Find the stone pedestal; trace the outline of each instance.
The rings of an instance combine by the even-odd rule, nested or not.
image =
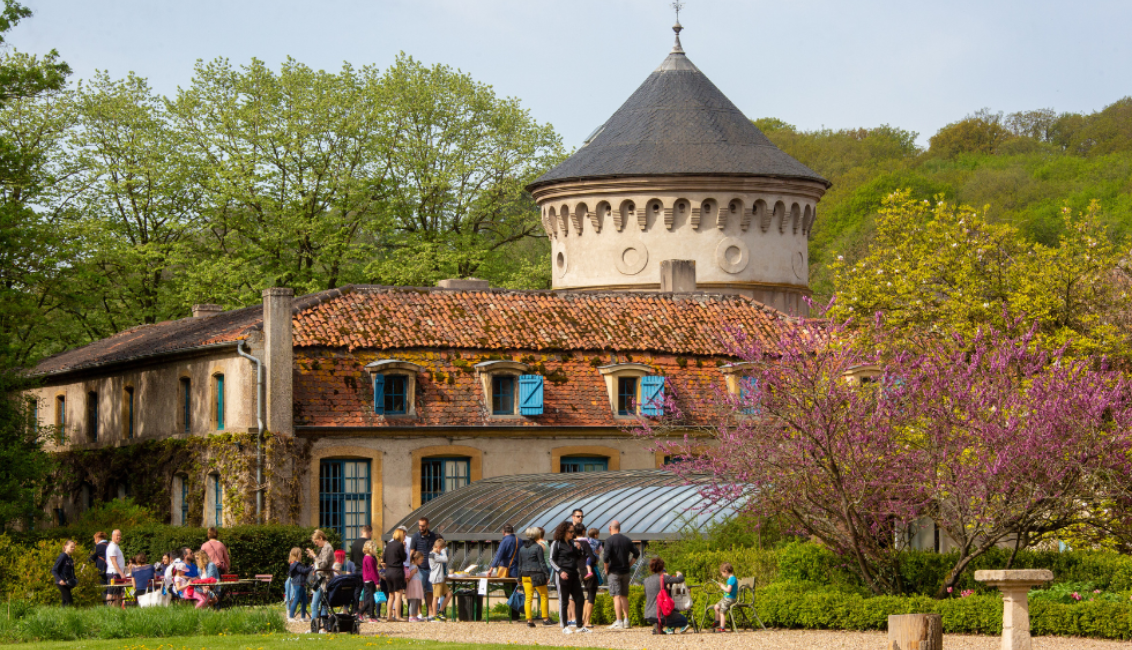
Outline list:
[[[1030,631],[1027,594],[1030,588],[1050,582],[1054,578],[1050,570],[985,570],[975,572],[975,580],[998,588],[1003,595],[1004,604],[1002,650],[1032,650]]]

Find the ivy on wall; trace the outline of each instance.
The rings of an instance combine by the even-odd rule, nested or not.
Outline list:
[[[121,489],[137,503],[153,510],[162,522],[171,524],[174,478],[181,475],[187,483],[189,522],[202,522],[210,474],[219,476],[224,494],[223,513],[225,526],[255,523],[256,465],[256,433],[225,432],[206,436],[146,441],[131,445],[91,450],[61,452],[55,455],[59,465],[52,482],[56,496],[77,501],[84,485],[90,490],[92,504],[117,498]],[[309,467],[310,451],[307,441],[265,432],[263,450],[264,522],[289,523],[297,521],[301,511],[301,486]]]

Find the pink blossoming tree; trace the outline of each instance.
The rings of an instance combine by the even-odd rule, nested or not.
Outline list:
[[[973,337],[935,337],[920,341],[915,350],[881,352],[875,341],[893,340],[879,322],[861,330],[811,320],[786,329],[770,349],[744,337],[735,354],[745,362],[733,368],[743,389],[696,397],[695,413],[712,413],[709,420],[684,416],[677,403],[689,403],[689,396],[669,397],[664,418],[640,421],[639,432],[667,455],[687,459],[673,466],[677,473],[711,475],[705,495],[717,501],[738,502],[747,513],[781,518],[802,534],[815,537],[840,555],[875,593],[901,593],[900,561],[917,526],[932,521],[952,540],[959,555],[938,595],[944,597],[971,561],[997,544],[1026,542],[1079,521],[1088,504],[1105,497],[1103,476],[1128,475],[1131,410],[1126,379],[1092,359],[1068,359],[1058,350],[1041,350],[1030,331],[981,331]]]

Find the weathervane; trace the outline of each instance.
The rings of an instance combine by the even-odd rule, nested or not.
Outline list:
[[[675,0],[670,4],[676,13],[676,22],[673,28],[676,35],[675,43],[672,52],[677,53],[684,53],[680,41],[680,33],[683,29],[679,21],[679,14],[686,4],[679,0]]]

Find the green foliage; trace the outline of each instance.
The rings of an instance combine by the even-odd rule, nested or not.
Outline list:
[[[29,609],[12,607],[17,616],[10,619],[0,619],[0,639],[10,642],[71,641],[91,639],[125,639],[155,637],[159,638],[245,634],[260,634],[285,631],[283,618],[275,608],[233,608],[219,611],[179,605],[165,608],[129,608],[125,610],[107,607],[80,608],[38,607]]]
[[[1111,591],[1106,591],[1096,587],[1092,582],[1063,582],[1051,585],[1048,589],[1036,589],[1029,592],[1028,597],[1030,601],[1045,601],[1071,605],[1096,601],[1105,602],[1117,602],[1124,603],[1130,600],[1127,594]]]
[[[960,121],[948,125],[939,130],[930,140],[929,154],[945,157],[951,157],[964,153],[987,154],[998,154],[1000,147],[1013,136],[1003,123],[1001,113],[992,113],[985,109]]]
[[[275,592],[281,595],[287,566],[287,555],[292,547],[313,548],[310,538],[314,529],[307,527],[274,525],[256,526],[221,527],[219,538],[228,547],[232,562],[232,570],[244,577],[260,574],[275,575],[271,588]],[[156,562],[163,554],[187,547],[197,551],[207,539],[205,528],[199,528],[151,524],[123,529],[122,549],[127,558],[145,552],[148,561]],[[60,540],[70,538],[89,543],[96,528],[69,527],[48,529],[12,534],[10,548],[16,549],[50,542],[60,548]],[[76,570],[81,565],[87,566],[88,551],[84,553],[75,552]],[[327,535],[333,545],[340,542],[335,531],[326,530]],[[40,570],[47,572],[57,553],[45,564],[39,564]],[[45,602],[55,602],[49,593],[43,596]],[[48,581],[47,591],[57,594]],[[5,551],[0,546],[0,557]],[[0,590],[5,583],[0,582]]]
[[[730,561],[739,577],[754,577],[757,584],[768,584],[779,578],[779,570],[780,552],[753,548],[736,548],[725,550],[691,550],[666,547],[656,548],[650,547],[650,552],[654,552],[665,560],[667,572],[683,572],[692,583],[719,580],[719,565]]]
[[[152,510],[135,502],[133,498],[128,497],[102,502],[92,507],[83,514],[76,527],[82,529],[93,529],[107,531],[117,528],[126,528],[157,523],[156,519]]]
[[[60,595],[50,570],[62,550],[64,540],[43,540],[33,543],[17,543],[7,536],[0,534],[0,593],[7,599],[14,599],[38,606],[59,604]],[[92,605],[102,600],[105,592],[100,588],[100,578],[94,565],[84,561],[89,553],[89,547],[78,544],[72,556],[75,561],[75,572],[79,582],[72,592],[75,603],[82,605]]]

